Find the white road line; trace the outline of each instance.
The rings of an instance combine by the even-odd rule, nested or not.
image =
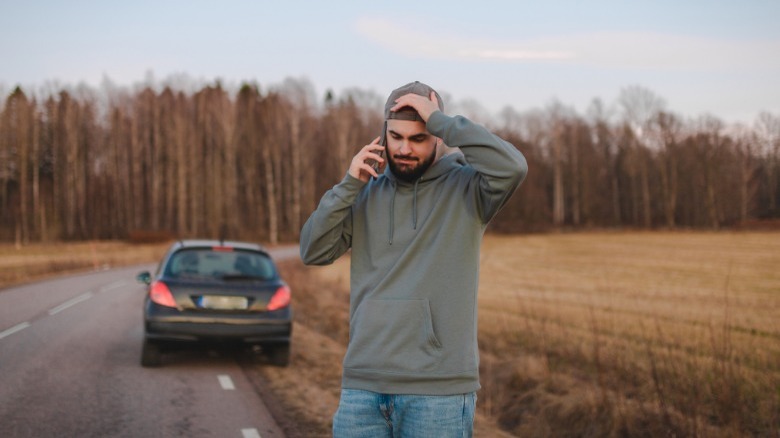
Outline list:
[[[116,281],[118,282],[111,283],[100,288],[100,292],[105,292],[122,287],[128,284],[126,281]]]
[[[24,329],[31,326],[29,325],[32,325],[28,322],[23,322],[2,332],[0,332],[0,339],[2,339]]]
[[[49,315],[53,315],[62,311],[72,306],[88,299],[93,296],[93,292],[86,292],[63,303],[53,308],[48,311]]]
[[[243,438],[262,438],[257,430],[258,429],[253,428],[247,428],[241,430]]]
[[[235,387],[231,378],[227,375],[218,375],[217,377],[222,388],[222,389],[227,390],[233,390],[236,388]]]

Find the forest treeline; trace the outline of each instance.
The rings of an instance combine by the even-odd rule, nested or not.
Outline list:
[[[267,90],[249,82],[231,92],[218,82],[190,91],[151,85],[130,90],[58,89],[36,97],[17,86],[0,105],[0,241],[26,242],[95,239],[121,239],[138,232],[166,233],[178,237],[218,237],[223,231],[230,237],[271,243],[297,240],[300,227],[325,192],[343,177],[354,153],[380,133],[383,97],[367,90],[352,89],[318,98],[307,80],[289,79]],[[780,116],[762,112],[751,126],[728,124],[708,114],[689,120],[667,110],[663,99],[641,86],[624,87],[616,101],[608,105],[596,98],[583,115],[556,101],[543,108],[520,112],[509,106],[492,118],[469,114],[520,149],[529,161],[529,177],[491,225],[494,230],[505,232],[541,231],[556,228],[691,228],[718,229],[780,216],[778,208],[778,156],[780,152]]]

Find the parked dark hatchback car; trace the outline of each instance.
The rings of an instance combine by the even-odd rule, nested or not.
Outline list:
[[[253,346],[260,346],[273,365],[286,366],[289,361],[292,326],[291,292],[286,283],[282,280],[270,255],[259,245],[243,242],[207,240],[182,240],[172,245],[160,263],[154,275],[148,272],[141,272],[136,279],[146,284],[148,292],[144,303],[144,320],[145,332],[141,360],[142,366],[160,366],[165,349],[177,343],[198,342],[238,343]]]

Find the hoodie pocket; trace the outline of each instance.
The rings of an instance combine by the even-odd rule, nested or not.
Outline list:
[[[434,332],[431,315],[429,301],[424,299],[417,300],[365,300],[357,309],[352,322],[350,343],[344,365],[347,368],[371,369],[398,373],[428,371],[436,370],[439,363],[441,345]]]

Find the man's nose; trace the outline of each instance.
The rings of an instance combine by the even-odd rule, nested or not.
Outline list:
[[[401,142],[400,148],[399,150],[401,154],[405,155],[409,155],[412,151],[409,140],[405,139],[404,138]]]

